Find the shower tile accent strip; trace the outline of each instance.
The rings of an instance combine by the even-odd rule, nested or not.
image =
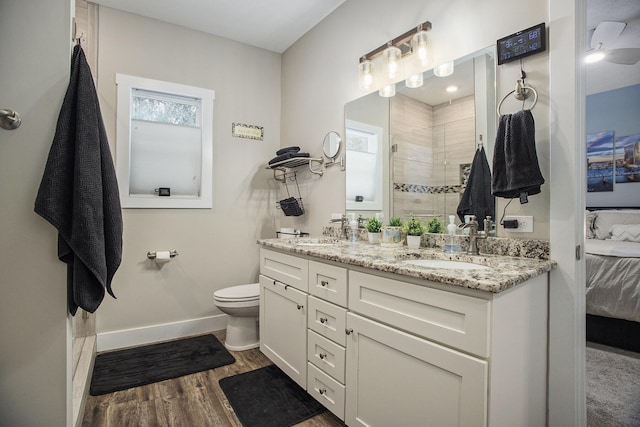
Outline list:
[[[428,194],[458,193],[464,193],[465,185],[456,185],[434,186],[421,185],[417,184],[397,183],[393,183],[394,191],[415,193]]]

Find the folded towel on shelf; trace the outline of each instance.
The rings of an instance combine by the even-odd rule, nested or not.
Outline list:
[[[491,193],[491,173],[486,155],[483,146],[475,153],[466,187],[457,208],[457,214],[463,223],[465,215],[475,215],[479,224],[478,229],[483,231],[484,225],[483,220],[488,216],[495,219],[495,198]]]
[[[104,298],[105,290],[115,298],[111,286],[112,279],[121,262],[122,252],[122,216],[116,175],[93,81],[89,67],[81,47],[76,45],[73,52],[70,82],[59,115],[56,130],[36,199],[34,211],[58,229],[58,258],[67,264],[67,295],[69,312],[74,315],[78,307],[94,313]]]
[[[276,155],[278,156],[287,153],[292,152],[290,153],[295,153],[300,151],[300,147],[296,146],[290,146],[292,147],[287,147],[277,150]]]
[[[269,166],[270,165],[286,160],[288,160],[294,158],[306,158],[310,157],[309,153],[291,152],[286,152],[282,154],[275,157],[268,162]]]
[[[533,116],[530,110],[522,110],[513,114],[501,115],[494,148],[492,186],[492,194],[497,197],[512,198],[524,195],[522,200],[526,200],[526,196],[540,193],[540,187],[545,181],[541,173],[537,157],[535,142],[535,126]]]

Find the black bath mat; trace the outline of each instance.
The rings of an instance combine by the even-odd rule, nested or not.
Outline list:
[[[324,407],[296,383],[274,365],[265,367],[219,380],[219,384],[239,419],[244,427],[284,427],[299,423],[324,411]]]
[[[200,336],[99,354],[96,358],[90,390],[90,394],[94,396],[113,392],[182,376],[234,363],[235,359],[213,335]]]

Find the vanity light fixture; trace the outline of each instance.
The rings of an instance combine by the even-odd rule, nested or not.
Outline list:
[[[401,50],[397,47],[393,46],[390,41],[387,48],[383,51],[382,55],[383,59],[383,71],[386,77],[390,79],[395,79],[401,72]]]
[[[417,63],[421,66],[426,67],[428,64],[427,39],[427,32],[422,29],[422,24],[417,27],[418,32],[412,37],[411,42],[411,51],[414,56]]]
[[[433,71],[435,76],[440,77],[446,77],[451,75],[454,71],[454,63],[455,62],[451,61],[439,65],[435,67]]]
[[[391,97],[395,96],[396,93],[395,84],[391,84],[386,86],[385,86],[379,90],[379,95],[383,97]]]
[[[380,89],[381,96],[392,96],[396,93],[386,95],[392,92],[385,86],[392,86],[397,80],[406,79],[408,87],[420,87],[418,83],[421,78],[406,77],[404,68],[405,58],[410,56],[417,66],[407,67],[406,73],[409,74],[411,67],[411,75],[419,74],[428,66],[427,43],[427,31],[431,30],[432,26],[430,22],[426,21],[361,57],[359,62],[359,89],[366,91],[372,89],[377,78],[382,78],[380,85],[384,84],[385,88]],[[374,62],[378,57],[382,57],[382,74],[377,73],[374,78]],[[408,86],[415,83],[417,86]]]
[[[373,62],[363,57],[363,59],[359,65],[359,88],[364,91],[371,89],[373,85],[374,80],[373,79]]]
[[[422,86],[423,84],[423,74],[419,73],[412,76],[411,76],[405,80],[405,85],[409,88],[417,88]]]

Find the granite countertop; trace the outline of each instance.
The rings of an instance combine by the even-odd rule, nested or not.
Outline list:
[[[256,242],[264,247],[290,252],[401,275],[438,282],[444,284],[494,293],[499,293],[537,276],[547,273],[557,266],[556,261],[498,255],[468,255],[464,253],[452,254],[444,253],[441,249],[431,248],[410,249],[406,246],[391,246],[361,242],[353,243],[333,238],[320,237],[318,238],[281,239],[261,239]],[[491,267],[485,270],[442,269],[411,265],[402,261],[417,259],[450,260],[468,262]]]

